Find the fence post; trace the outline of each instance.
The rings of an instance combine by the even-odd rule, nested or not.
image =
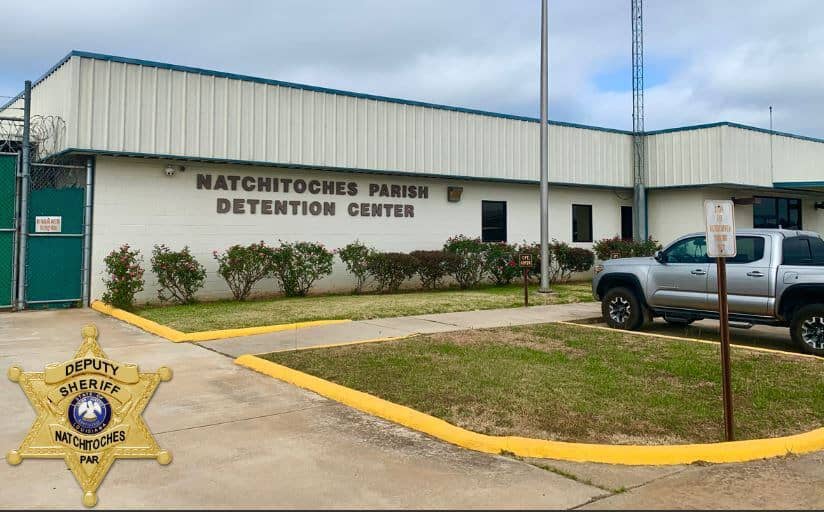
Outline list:
[[[17,284],[17,309],[22,310],[26,308],[26,256],[28,229],[28,202],[31,152],[30,137],[31,97],[31,81],[25,81],[24,98],[23,130],[21,171],[20,225]]]
[[[93,158],[89,157],[86,162],[86,183],[84,200],[83,255],[82,298],[83,307],[90,307],[91,255],[91,242],[93,191]]]

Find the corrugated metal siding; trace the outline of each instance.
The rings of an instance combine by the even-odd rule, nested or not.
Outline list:
[[[38,128],[53,127],[56,131],[48,132],[48,136],[54,139],[50,142],[48,147],[56,152],[64,149],[70,145],[72,135],[71,130],[73,126],[71,121],[77,113],[73,110],[72,96],[74,75],[71,61],[67,62],[58,67],[44,80],[34,86],[32,90],[31,113],[33,120],[33,125]],[[22,118],[24,101],[21,97],[9,105],[6,109],[0,110],[0,115],[5,116]],[[51,116],[61,118],[63,123],[41,123],[35,119],[36,115],[46,117]],[[40,134],[33,134],[33,141]]]
[[[647,137],[646,144],[648,178],[647,183],[650,187],[680,186],[722,182],[722,160],[721,127],[655,134]]]
[[[80,80],[76,147],[99,150],[357,169],[365,169],[518,180],[538,180],[538,123],[376,100],[152,67],[75,56]],[[561,126],[550,126],[550,150],[551,180],[557,182],[631,187],[631,138],[625,134]]]
[[[774,136],[773,141],[773,157],[774,161],[772,178],[774,182],[790,182],[794,181],[809,182],[824,182],[824,144],[817,142],[786,137]]]
[[[770,167],[770,134],[726,126],[721,128],[722,132],[723,158],[722,181],[726,183],[744,184],[769,187],[773,185]],[[786,139],[786,137],[776,137],[776,139]]]

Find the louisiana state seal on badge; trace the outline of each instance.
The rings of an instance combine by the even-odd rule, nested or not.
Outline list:
[[[92,508],[97,502],[96,491],[113,463],[117,458],[153,458],[163,465],[169,464],[172,459],[170,452],[159,447],[140,415],[161,382],[171,380],[172,374],[170,368],[162,367],[155,373],[140,373],[136,365],[116,362],[108,359],[99,346],[97,328],[92,324],[82,328],[82,343],[72,359],[66,362],[47,365],[43,372],[23,372],[20,367],[13,366],[8,369],[8,378],[19,384],[36,411],[37,417],[29,432],[18,449],[9,451],[6,457],[9,464],[17,465],[27,458],[63,458],[83,490],[83,504]]]

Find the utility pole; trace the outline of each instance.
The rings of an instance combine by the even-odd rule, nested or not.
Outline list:
[[[769,107],[769,120],[770,142],[770,165],[771,179],[775,180],[774,167],[773,142],[774,137],[773,116],[773,107],[771,104]]]
[[[548,161],[548,32],[548,0],[541,0],[542,4],[541,17],[541,49],[540,82],[540,189],[540,282],[539,293],[551,293],[549,278],[549,188]]]
[[[17,298],[17,309],[22,310],[26,308],[27,258],[28,226],[28,204],[31,156],[30,126],[31,116],[31,94],[32,86],[31,81],[26,80],[24,86],[24,104],[22,146],[22,160],[20,180],[21,193],[20,204],[18,249]]]
[[[647,228],[645,174],[644,95],[643,23],[643,0],[631,0],[632,36],[632,77],[633,99],[633,161],[634,193],[633,224],[633,235],[636,240],[644,240],[648,237]]]

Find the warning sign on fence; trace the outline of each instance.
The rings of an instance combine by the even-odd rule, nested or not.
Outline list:
[[[62,216],[35,216],[35,233],[62,233]]]

